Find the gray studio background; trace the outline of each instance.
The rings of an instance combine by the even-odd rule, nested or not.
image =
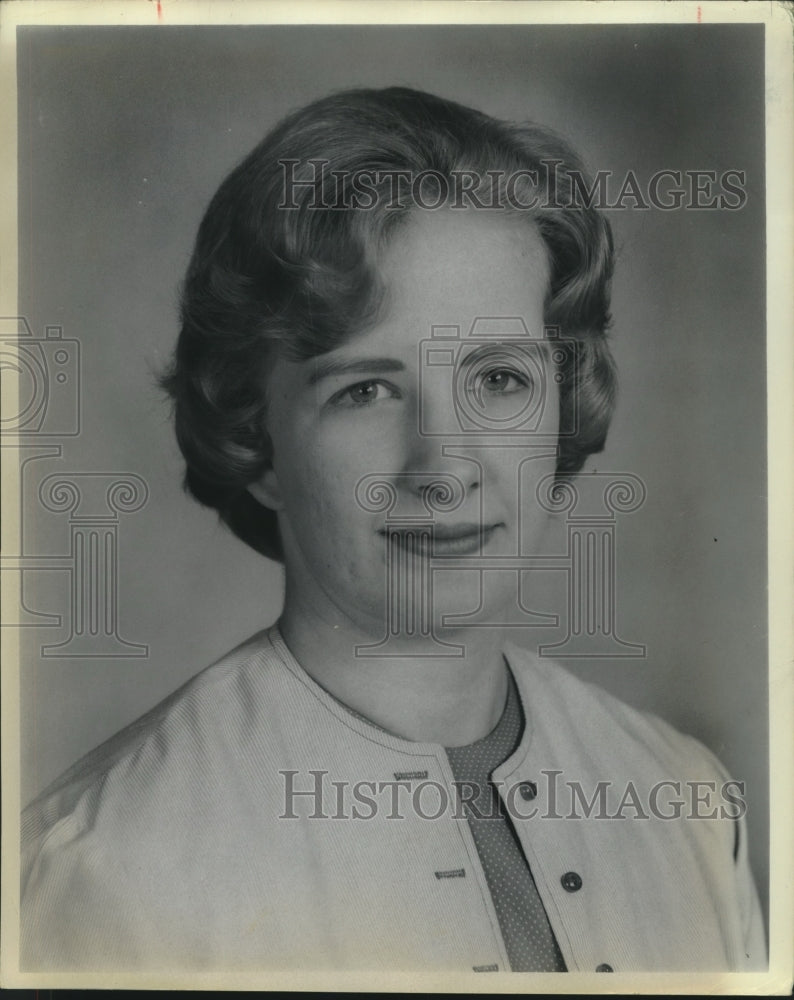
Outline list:
[[[64,640],[67,625],[25,629],[22,666],[22,792],[26,801],[73,761],[279,613],[282,571],[239,543],[181,491],[181,463],[154,377],[167,360],[176,335],[176,294],[201,213],[222,177],[284,113],[332,90],[357,85],[405,84],[436,92],[503,117],[534,118],[568,134],[593,168],[648,177],[660,169],[746,170],[748,201],[742,211],[611,211],[619,252],[613,299],[613,343],[623,390],[607,449],[587,468],[635,473],[647,484],[647,502],[618,524],[618,625],[623,638],[647,645],[646,659],[571,662],[572,669],[702,739],[746,785],[753,863],[763,898],[767,899],[767,739],[763,47],[761,26],[315,27],[21,29],[19,39],[20,309],[38,338],[52,324],[81,344],[81,433],[60,440],[62,455],[31,463],[31,484],[54,472],[129,472],[147,482],[149,501],[118,521],[118,633],[127,641],[148,645],[147,657],[62,658],[41,656],[41,645]],[[43,508],[32,485],[24,487],[25,551],[47,555],[69,551],[69,520]],[[25,571],[26,607],[68,618],[69,575],[52,568]],[[554,641],[554,631],[519,635],[525,645]]]

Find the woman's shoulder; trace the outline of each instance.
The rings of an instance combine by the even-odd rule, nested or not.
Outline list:
[[[193,771],[207,768],[209,756],[231,749],[225,745],[230,730],[230,719],[244,711],[248,692],[246,679],[253,673],[266,674],[268,665],[277,662],[272,649],[272,627],[255,634],[200,671],[160,702],[77,761],[39,794],[24,810],[22,816],[23,851],[41,842],[56,825],[68,818],[73,826],[80,816],[79,826],[83,828],[95,818],[103,803],[121,791],[131,804],[142,797],[153,798],[158,786],[187,780]]]
[[[609,758],[613,765],[620,761],[636,767],[642,762],[668,775],[673,774],[681,778],[728,780],[728,775],[718,758],[697,738],[680,730],[656,713],[630,704],[598,684],[580,677],[559,662],[509,643],[504,649],[521,688],[523,684],[533,724],[547,734],[564,739],[571,734],[596,757]]]

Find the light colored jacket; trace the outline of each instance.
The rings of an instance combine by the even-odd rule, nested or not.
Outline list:
[[[22,905],[24,970],[270,970],[283,969],[508,970],[509,964],[492,901],[443,747],[395,738],[347,712],[301,669],[274,627],[235,650],[72,768],[24,812]],[[521,696],[527,726],[517,752],[494,773],[569,970],[735,970],[765,965],[763,925],[747,858],[747,841],[735,790],[717,761],[701,744],[528,652],[509,646],[505,650]]]

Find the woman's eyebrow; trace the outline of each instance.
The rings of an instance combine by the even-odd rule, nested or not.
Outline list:
[[[391,358],[362,358],[349,360],[328,358],[318,358],[310,370],[307,380],[307,385],[313,385],[327,377],[352,374],[363,374],[404,371],[405,367],[404,362]]]
[[[531,352],[536,352],[542,355],[545,360],[551,361],[553,351],[556,341],[543,338],[524,338],[500,339],[494,339],[470,341],[464,340],[460,341],[462,348],[458,360],[463,363],[486,358],[490,355],[505,357],[505,351],[511,351],[524,353]]]

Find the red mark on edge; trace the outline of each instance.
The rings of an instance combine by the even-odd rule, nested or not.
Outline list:
[[[702,12],[700,4],[697,8],[697,22],[701,24]],[[159,8],[159,0],[158,1],[158,10]]]
[[[158,22],[162,20],[162,9],[161,0],[156,0],[156,10]],[[151,2],[151,0],[148,1]]]

